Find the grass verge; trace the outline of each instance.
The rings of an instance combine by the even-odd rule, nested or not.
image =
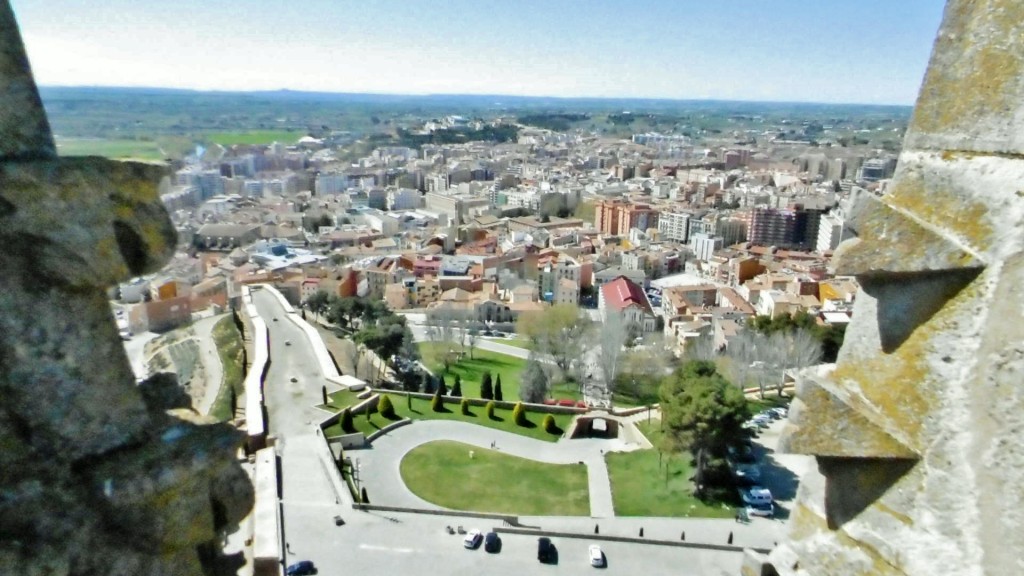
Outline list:
[[[418,496],[430,502],[449,509],[521,515],[551,515],[582,516],[590,513],[587,471],[585,466],[577,464],[559,465],[542,463],[452,441],[435,441],[419,446],[407,454],[400,464],[401,476],[407,487]]]
[[[231,390],[235,391],[236,405],[240,403],[244,393],[243,377],[244,346],[241,336],[230,314],[217,322],[212,331],[212,335],[219,354],[223,369],[223,378],[216,398],[211,406],[210,415],[220,421],[232,420],[233,416],[231,403]]]
[[[605,456],[611,482],[615,515],[620,516],[709,517],[714,518],[731,518],[735,512],[732,501],[701,500],[694,496],[695,487],[691,479],[694,473],[689,454],[664,455],[660,457],[657,448],[623,453],[609,453]],[[642,423],[637,426],[656,447],[660,441],[660,420],[655,420],[650,424]]]
[[[249,145],[271,144],[276,141],[285,144],[295,144],[304,134],[300,132],[285,130],[258,130],[254,131],[222,132],[204,134],[205,139],[211,142],[227,146],[236,144]]]

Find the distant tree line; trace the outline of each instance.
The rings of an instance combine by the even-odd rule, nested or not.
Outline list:
[[[527,125],[559,132],[566,132],[570,130],[572,123],[590,119],[589,114],[571,113],[544,113],[540,114],[531,114],[517,117],[520,123]]]

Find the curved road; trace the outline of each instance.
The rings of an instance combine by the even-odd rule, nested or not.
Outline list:
[[[467,423],[436,420],[423,420],[394,430],[374,441],[372,448],[360,462],[360,474],[362,482],[384,496],[380,501],[389,505],[434,509],[441,508],[419,498],[407,488],[401,478],[400,465],[402,458],[416,447],[434,440],[452,440],[489,450],[492,442],[496,442],[497,450],[512,455],[552,464],[570,464],[582,462],[587,466],[590,498],[591,516],[609,518],[614,516],[610,483],[603,455],[607,451],[627,451],[641,448],[640,444],[628,443],[620,439],[563,439],[557,442],[547,442]]]

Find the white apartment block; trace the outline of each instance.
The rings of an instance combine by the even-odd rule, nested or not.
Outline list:
[[[400,210],[410,210],[420,208],[421,206],[422,197],[418,190],[403,188],[395,190],[388,190],[387,203],[388,209],[393,211]]]

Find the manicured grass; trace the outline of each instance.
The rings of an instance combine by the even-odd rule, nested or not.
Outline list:
[[[345,389],[328,394],[329,403],[326,405],[319,405],[316,407],[330,411],[337,411],[344,407],[359,403],[358,393]]]
[[[276,141],[282,144],[293,144],[306,134],[300,132],[284,130],[259,130],[257,131],[222,132],[205,134],[204,138],[215,143],[227,146],[235,144],[251,145],[270,144]]]
[[[484,373],[489,370],[495,382],[500,373],[504,401],[519,401],[519,393],[520,375],[526,364],[526,360],[485,350],[475,349],[471,360],[468,350],[462,360],[451,365],[449,371],[443,375],[449,390],[454,383],[454,374],[460,374],[463,397],[480,398],[480,383]],[[459,350],[457,345],[440,342],[424,342],[418,344],[423,361],[435,375],[444,373],[443,355],[451,349]]]
[[[615,514],[621,516],[713,517],[718,518],[733,517],[734,509],[731,502],[704,502],[694,496],[695,487],[690,479],[694,474],[689,454],[675,454],[670,457],[663,456],[659,466],[659,453],[657,449],[660,439],[660,420],[653,420],[651,424],[642,423],[638,426],[656,448],[623,453],[609,453],[605,456],[611,482]]]
[[[551,442],[557,441],[561,434],[551,434],[545,431],[542,426],[544,414],[533,412],[527,412],[528,426],[519,426],[514,423],[511,410],[495,409],[495,420],[488,419],[484,406],[470,406],[470,415],[462,415],[459,404],[445,404],[445,412],[435,412],[431,410],[430,401],[426,399],[413,398],[410,407],[405,396],[393,394],[389,396],[395,408],[395,420],[406,418],[417,420],[449,420],[460,421]],[[368,421],[365,414],[353,414],[353,423],[357,431],[369,435],[393,422],[374,412]],[[560,430],[564,431],[572,420],[573,414],[553,414],[556,424]],[[323,430],[328,437],[344,434],[339,422]],[[481,435],[487,435],[486,430],[480,430]],[[359,403],[355,399],[352,404]]]
[[[216,323],[212,331],[212,335],[219,354],[223,369],[223,380],[210,411],[210,415],[220,421],[227,421],[234,417],[231,408],[231,390],[234,389],[236,397],[236,405],[241,405],[244,392],[243,368],[244,346],[241,335],[235,325],[231,315],[227,315]]]
[[[532,348],[529,341],[525,336],[517,336],[513,338],[488,338],[493,341],[500,344],[504,344],[528,350]]]
[[[60,138],[56,140],[59,156],[100,156],[117,159],[163,160],[166,156],[155,141],[129,140],[92,139],[84,138],[80,139]]]
[[[499,451],[483,449],[452,441],[435,441],[417,447],[405,456],[400,465],[402,479],[412,492],[423,499],[448,509],[523,515],[537,515],[582,516],[590,513],[587,470],[585,466],[577,464],[563,465],[548,464],[503,454]]]

